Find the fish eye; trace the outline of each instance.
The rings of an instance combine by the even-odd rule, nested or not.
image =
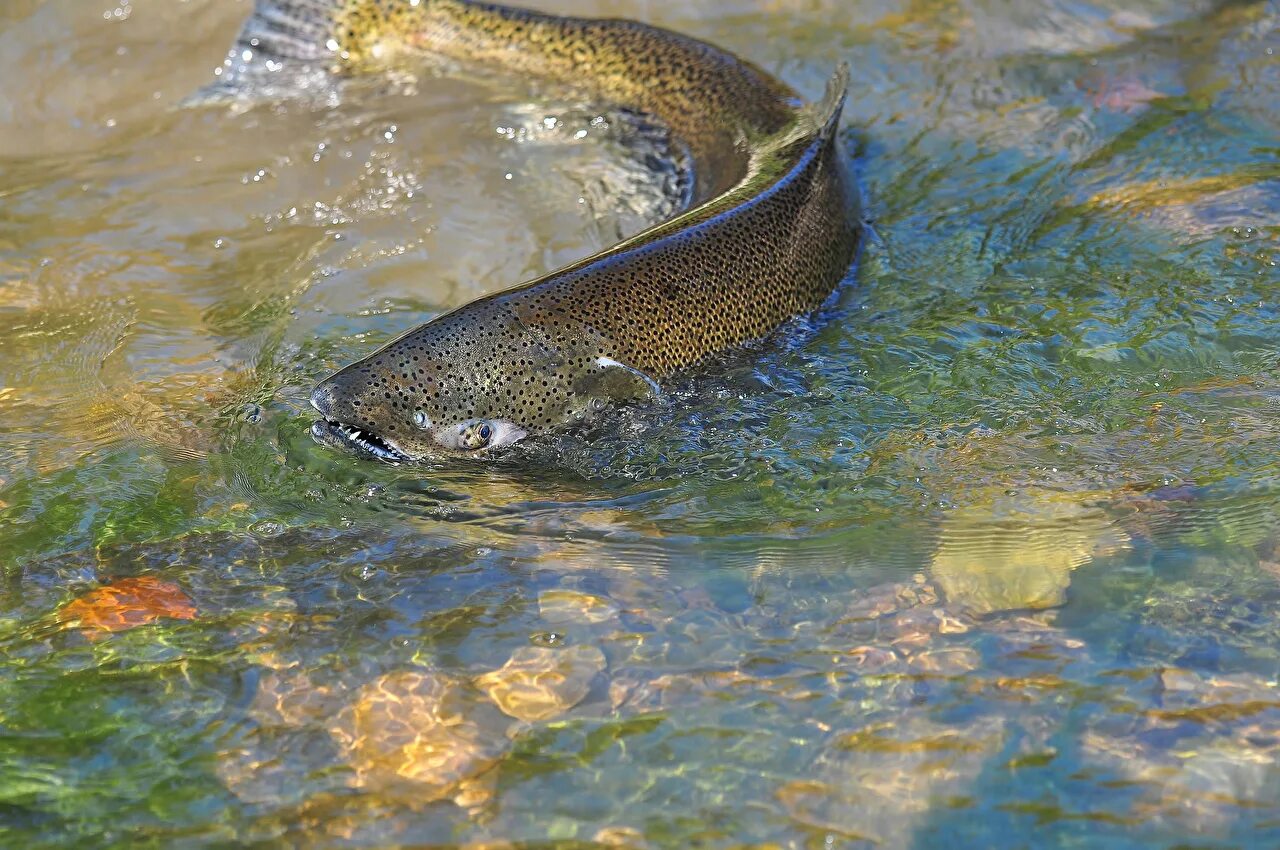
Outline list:
[[[429,427],[430,422],[424,411],[420,410],[416,410],[413,415],[413,422],[416,427],[424,430]]]
[[[488,422],[481,420],[465,423],[460,430],[460,447],[469,450],[478,450],[488,446],[494,434],[494,430]]]

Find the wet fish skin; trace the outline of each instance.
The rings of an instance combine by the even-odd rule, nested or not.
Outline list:
[[[602,403],[644,397],[661,380],[718,352],[764,337],[787,319],[816,309],[851,269],[861,236],[857,194],[848,176],[836,134],[848,70],[838,72],[821,103],[806,106],[787,86],[750,64],[702,41],[632,21],[577,19],[463,0],[261,0],[240,41],[278,56],[329,61],[345,70],[360,69],[405,51],[426,51],[585,88],[594,96],[653,116],[688,148],[696,175],[691,209],[616,245],[539,279],[478,299],[409,332],[321,382],[311,400],[325,418],[312,429],[319,441],[384,459],[411,460],[447,452],[484,452],[527,435],[587,417]],[[328,52],[316,52],[314,41],[323,34]]]

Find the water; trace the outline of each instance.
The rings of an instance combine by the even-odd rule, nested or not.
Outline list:
[[[346,846],[903,847],[1268,847],[1280,844],[1280,501],[1277,285],[1280,256],[1280,8],[1275,3],[877,2],[719,0],[695,5],[566,0],[555,11],[637,16],[725,44],[814,96],[840,57],[856,69],[844,132],[881,238],[828,314],[682,380],[661,405],[626,412],[509,462],[398,469],[345,458],[310,442],[305,400],[313,381],[425,317],[581,256],[641,227],[669,201],[605,110],[509,82],[410,73],[359,82],[327,101],[267,103],[244,111],[179,105],[208,78],[249,7],[247,0],[17,0],[0,14],[0,290],[0,842],[7,846]]]

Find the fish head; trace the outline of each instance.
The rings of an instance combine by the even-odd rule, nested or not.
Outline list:
[[[324,418],[312,424],[312,435],[323,444],[389,462],[409,462],[445,455],[487,456],[521,440],[534,431],[587,420],[610,403],[657,396],[660,388],[654,379],[609,355],[612,347],[590,327],[557,311],[526,311],[495,298],[475,302],[418,327],[322,381],[313,392],[311,402]]]
[[[547,410],[529,402],[546,390],[539,375],[548,371],[544,349],[530,341],[507,312],[479,302],[420,326],[328,377],[315,388],[310,403],[324,418],[312,424],[312,434],[319,443],[388,462],[408,462],[446,455],[485,455],[524,439]]]

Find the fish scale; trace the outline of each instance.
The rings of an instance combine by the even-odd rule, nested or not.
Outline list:
[[[417,459],[449,451],[480,452],[588,417],[603,404],[643,398],[668,377],[717,353],[763,337],[789,319],[816,309],[850,271],[861,238],[859,205],[835,132],[849,74],[842,66],[820,102],[806,106],[793,90],[764,71],[706,42],[634,21],[575,18],[464,0],[260,0],[227,61],[219,88],[249,95],[280,64],[320,65],[338,74],[375,71],[390,61],[429,54],[555,82],[611,104],[652,117],[687,151],[695,178],[688,210],[629,239],[541,278],[483,297],[409,331],[316,387],[311,403],[326,417],[312,428],[321,442],[389,460]]]

